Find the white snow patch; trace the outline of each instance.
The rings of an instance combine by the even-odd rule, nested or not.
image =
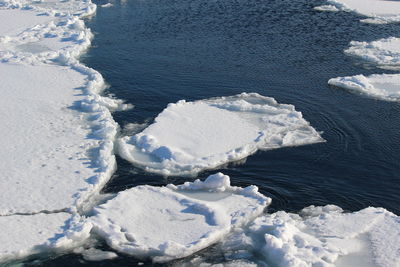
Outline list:
[[[263,216],[258,218],[244,231],[235,233],[224,242],[223,247],[227,252],[246,250],[256,254],[262,255],[266,264],[274,266],[378,266],[386,267],[400,266],[400,218],[382,208],[367,208],[358,212],[350,213],[345,213],[338,207],[329,205],[324,207],[317,207],[311,206],[304,209],[299,215],[280,211],[273,214]]]
[[[242,159],[254,153],[259,149],[267,150],[283,147],[310,144],[324,141],[319,134],[302,116],[292,105],[278,104],[273,98],[265,97],[255,93],[243,93],[238,95],[197,101],[193,102],[180,101],[175,104],[171,104],[158,115],[154,122],[142,132],[130,137],[124,137],[119,140],[119,154],[124,158],[148,171],[169,175],[186,175],[195,174],[205,169],[211,169],[226,163]]]
[[[365,16],[370,18],[368,18],[360,21],[367,23],[382,24],[387,23],[400,22],[400,2],[396,0],[327,0],[328,3],[335,6],[337,9],[348,12],[354,12],[361,15]]]
[[[46,16],[40,16],[37,12],[30,10],[6,9],[0,9],[0,16],[2,19],[3,23],[0,23],[0,38],[3,36],[16,35],[35,25],[40,24],[47,23],[55,19],[54,17]]]
[[[329,80],[328,84],[344,88],[349,90],[358,92],[369,96],[375,98],[388,101],[400,101],[400,74],[375,74],[368,76],[360,75],[334,78]]]
[[[188,182],[180,186],[170,185],[165,187],[139,186],[119,193],[115,198],[96,208],[96,215],[90,219],[94,226],[93,230],[105,239],[110,246],[119,252],[133,255],[140,258],[146,258],[150,257],[157,262],[162,262],[187,256],[219,241],[233,229],[242,226],[261,214],[266,206],[270,203],[270,199],[260,194],[256,186],[251,186],[244,188],[230,186],[230,181],[229,177],[220,173],[208,177],[204,182],[197,180],[193,183]]]
[[[0,111],[7,120],[3,120],[3,126],[0,130],[1,135],[0,166],[2,177],[0,181],[0,214],[4,215],[16,213],[33,213],[45,210],[49,211],[70,208],[87,198],[94,191],[98,191],[111,174],[115,167],[115,160],[112,153],[113,147],[112,141],[116,132],[117,126],[106,108],[98,106],[96,111],[86,114],[75,110],[92,98],[85,90],[85,83],[90,83],[85,76],[71,68],[53,65],[32,66],[1,63],[0,71],[4,77],[0,86],[2,94],[0,101]],[[88,118],[89,114],[98,118]]]
[[[347,54],[358,57],[362,59],[373,63],[377,65],[382,68],[395,69],[400,69],[400,38],[391,37],[389,38],[381,39],[376,41],[368,42],[364,42],[352,41],[349,48],[345,50]]]

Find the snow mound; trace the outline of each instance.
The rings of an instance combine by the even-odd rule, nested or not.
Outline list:
[[[338,207],[329,205],[324,207],[317,207],[311,206],[302,210],[299,215],[281,211],[257,218],[245,231],[233,235],[224,242],[223,248],[231,254],[235,251],[247,250],[262,256],[268,265],[277,266],[376,266],[388,267],[400,266],[400,218],[382,208],[367,208],[358,212],[350,213],[345,213]]]
[[[78,245],[88,238],[91,226],[82,222],[82,220],[78,215],[73,216],[69,213],[61,212],[60,213],[46,214],[42,213],[27,215],[0,216],[0,227],[2,230],[0,234],[0,263],[11,259],[22,258],[31,254],[52,251],[64,250]]]
[[[130,137],[124,137],[119,140],[119,153],[122,157],[136,165],[143,167],[146,171],[160,173],[166,175],[186,175],[195,174],[205,169],[211,169],[226,163],[242,159],[254,153],[259,149],[265,150],[291,146],[295,146],[315,143],[324,141],[319,134],[302,116],[292,105],[278,104],[273,98],[265,97],[255,93],[243,93],[234,96],[209,99],[192,102],[180,101],[175,104],[171,104],[158,115],[154,122],[142,132]]]
[[[197,180],[192,183],[188,182],[180,186],[170,185],[165,187],[139,186],[119,193],[115,198],[95,209],[96,215],[90,219],[93,224],[93,229],[96,233],[105,238],[108,244],[117,251],[141,258],[151,258],[156,262],[162,262],[187,256],[219,241],[233,229],[240,227],[261,214],[266,206],[270,203],[270,199],[258,193],[258,188],[254,186],[243,188],[231,186],[229,177],[221,173],[217,173],[208,177],[204,182]]]
[[[335,86],[341,87],[346,89],[364,94],[369,96],[375,98],[388,101],[400,101],[400,74],[376,74],[368,76],[360,75],[334,78],[329,80],[328,84]]]
[[[347,54],[358,57],[362,59],[373,63],[383,68],[395,69],[399,69],[400,65],[400,38],[391,37],[389,38],[381,39],[376,41],[368,42],[364,42],[352,41],[349,48],[345,50]]]
[[[400,1],[382,0],[327,0],[328,3],[334,6],[341,11],[353,12],[369,18],[360,21],[366,23],[379,24],[384,24],[389,23],[400,22]],[[333,11],[329,9],[325,11]],[[318,9],[322,11],[324,9]]]

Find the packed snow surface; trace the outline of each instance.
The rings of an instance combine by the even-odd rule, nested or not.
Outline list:
[[[392,101],[400,101],[400,74],[376,74],[368,76],[360,75],[344,77],[333,78],[328,81],[329,84],[367,95],[371,97],[383,100]]]
[[[122,157],[143,168],[147,171],[161,173],[167,175],[181,175],[194,174],[206,169],[214,168],[225,163],[242,159],[246,157],[260,149],[273,149],[282,147],[309,144],[323,141],[319,134],[302,116],[292,105],[278,104],[273,98],[265,97],[255,93],[243,93],[234,96],[209,99],[192,102],[180,101],[175,104],[171,104],[158,115],[154,123],[141,132],[131,137],[125,137],[119,140],[119,152]]]
[[[242,226],[262,213],[265,207],[270,203],[270,199],[260,194],[256,186],[251,186],[244,188],[230,186],[230,178],[220,172],[209,177],[204,181],[187,182],[181,186],[169,185],[165,187],[139,186],[119,193],[115,198],[100,206],[96,210],[96,215],[91,218],[95,232],[106,239],[108,244],[115,250],[142,258],[151,257],[156,263],[187,256],[208,246],[219,241],[233,229]]]
[[[381,67],[385,68],[400,69],[400,38],[391,37],[369,42],[364,42],[352,41],[349,48],[345,50],[347,54],[358,57],[362,59],[373,63]]]
[[[350,12],[354,12],[369,18],[363,19],[362,22],[379,24],[386,23],[396,22],[400,22],[400,2],[397,0],[326,0],[330,5],[328,6],[333,6],[340,10]],[[335,11],[331,8],[326,8],[326,5],[319,8],[317,6],[317,10],[324,11]]]
[[[43,65],[37,66],[2,63],[0,67],[0,73],[4,78],[0,84],[2,95],[0,99],[0,113],[8,120],[3,120],[3,125],[0,129],[1,136],[0,167],[2,174],[0,181],[0,215],[4,215],[16,213],[32,213],[44,210],[48,211],[65,209],[74,205],[80,192],[88,191],[96,181],[96,166],[88,153],[89,149],[99,147],[99,141],[87,138],[91,130],[83,115],[74,110],[74,105],[85,99],[80,88],[85,82],[85,76],[69,67]],[[86,180],[93,176],[93,181]]]
[[[0,130],[1,137],[0,166],[1,173],[0,186],[0,224],[3,233],[0,237],[0,261],[6,260],[52,249],[67,249],[77,245],[89,235],[90,225],[82,222],[77,212],[89,207],[92,197],[96,195],[111,176],[115,168],[115,161],[113,143],[117,130],[117,125],[112,118],[110,110],[128,107],[120,101],[100,96],[105,84],[100,74],[95,71],[80,64],[77,58],[90,44],[91,33],[85,26],[82,17],[93,14],[97,7],[88,0],[54,0],[40,1],[18,0],[0,0],[0,16],[2,20],[0,24],[0,110],[2,126]]]
[[[27,215],[0,216],[0,263],[6,260],[24,257],[34,253],[48,252],[50,250],[56,251],[79,245],[89,236],[90,226],[83,223],[78,215],[72,216],[69,213],[61,212],[59,213],[46,214],[42,213]]]
[[[244,251],[250,252],[249,255],[253,254],[259,255],[258,259],[269,266],[288,266],[292,267],[301,266],[370,266],[392,267],[400,266],[400,218],[382,208],[368,208],[352,213],[344,213],[342,209],[336,206],[330,205],[322,207],[311,206],[302,210],[298,215],[281,211],[259,217],[247,228],[235,233],[226,240],[222,246],[228,258],[237,255],[244,255]]]

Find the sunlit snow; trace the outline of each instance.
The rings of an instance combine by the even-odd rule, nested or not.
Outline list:
[[[273,98],[265,97],[255,93],[243,93],[234,96],[209,99],[192,102],[180,101],[175,104],[171,104],[158,115],[154,123],[140,133],[130,137],[124,137],[119,142],[119,152],[122,157],[143,168],[147,171],[161,173],[167,175],[183,175],[194,174],[206,169],[214,168],[225,163],[242,159],[254,153],[260,149],[264,150],[322,142],[320,135],[302,116],[292,105],[278,104]]]

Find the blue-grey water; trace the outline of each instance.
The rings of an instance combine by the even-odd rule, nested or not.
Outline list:
[[[322,131],[326,143],[261,152],[249,157],[245,163],[228,165],[219,170],[231,176],[232,184],[240,186],[257,185],[261,192],[273,198],[269,212],[280,210],[295,212],[309,205],[335,204],[351,212],[370,206],[383,207],[400,215],[400,115],[400,104],[375,100],[327,85],[328,79],[339,76],[388,72],[346,56],[343,52],[351,40],[369,41],[390,36],[400,36],[400,24],[374,25],[360,23],[358,15],[341,12],[335,13],[314,11],[313,7],[325,2],[315,0],[112,0],[113,7],[99,8],[96,16],[86,22],[95,35],[92,47],[82,59],[85,64],[99,71],[110,85],[108,92],[135,105],[133,110],[114,113],[114,118],[122,127],[128,123],[150,123],[170,103],[181,99],[195,100],[244,92],[255,92],[275,98],[280,103],[293,104],[317,130]],[[103,192],[116,192],[141,184],[161,185],[183,182],[189,178],[170,177],[148,174],[119,158],[118,170]],[[30,266],[136,266],[137,259],[122,255],[115,261],[87,262],[80,255],[69,254],[61,256],[47,256],[41,259],[35,257],[24,262]],[[212,247],[199,253],[214,263],[224,262],[224,258]],[[200,173],[199,178],[204,178],[214,171]],[[106,4],[107,0],[96,0],[95,4]],[[104,243],[103,249],[109,249]]]

